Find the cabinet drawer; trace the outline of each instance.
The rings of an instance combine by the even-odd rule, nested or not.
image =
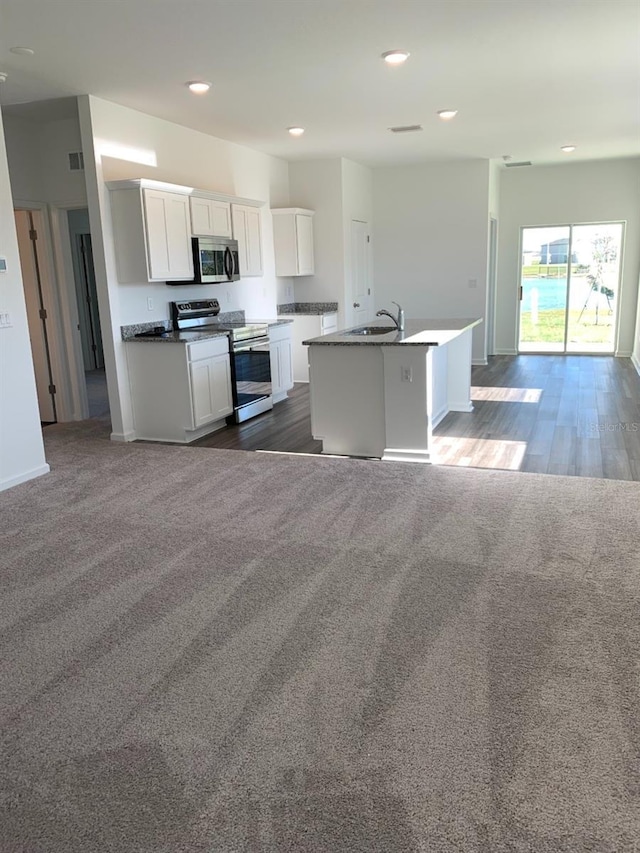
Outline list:
[[[332,314],[322,315],[322,333],[325,334],[332,332],[337,331],[337,313],[330,313]]]
[[[187,357],[189,362],[191,362],[218,355],[227,354],[229,351],[229,342],[226,334],[219,337],[213,338],[193,343],[187,345]]]

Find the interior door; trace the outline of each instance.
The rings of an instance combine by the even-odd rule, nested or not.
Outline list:
[[[41,423],[56,423],[55,385],[53,380],[47,326],[48,317],[43,297],[37,242],[37,233],[34,225],[33,212],[26,210],[15,210],[15,218],[30,340],[33,359]]]
[[[370,318],[370,301],[371,303],[369,280],[369,228],[367,222],[352,219],[351,226],[351,262],[350,293],[347,302],[347,313],[351,315],[346,317],[347,327],[365,324]]]

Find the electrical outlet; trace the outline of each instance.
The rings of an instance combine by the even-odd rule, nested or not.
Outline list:
[[[231,301],[231,294],[229,290],[226,290],[226,299],[227,303],[230,303]]]
[[[401,382],[412,382],[412,368],[403,366],[401,369]]]
[[[0,328],[7,328],[12,327],[12,323],[11,316],[9,312],[0,312]]]
[[[149,311],[153,311],[154,307],[153,299],[149,296],[147,299],[147,308]]]
[[[286,290],[287,295],[287,299],[291,299],[293,294],[293,292],[292,294],[293,289],[291,285],[287,285]]]

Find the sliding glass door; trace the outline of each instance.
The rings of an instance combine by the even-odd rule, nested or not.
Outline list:
[[[608,353],[614,351],[623,227],[622,223],[597,223],[599,224],[522,228],[520,281],[519,352],[557,352]]]

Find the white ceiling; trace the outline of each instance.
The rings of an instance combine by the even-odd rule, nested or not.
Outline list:
[[[6,106],[87,93],[290,160],[343,156],[371,166],[441,159],[510,157],[542,163],[640,154],[640,0],[0,0],[0,67],[9,77],[0,87],[0,105]],[[403,47],[412,54],[404,67],[388,68],[379,57],[382,51]],[[183,83],[202,78],[214,84],[207,96],[193,96]],[[387,131],[391,125],[423,124],[423,132],[396,136]],[[458,108],[458,117],[447,124],[436,117],[437,109]],[[305,136],[293,140],[284,129],[298,123],[306,128]],[[34,48],[35,56],[18,56],[8,50],[16,45]],[[579,147],[573,155],[562,154],[559,146],[572,142]]]

